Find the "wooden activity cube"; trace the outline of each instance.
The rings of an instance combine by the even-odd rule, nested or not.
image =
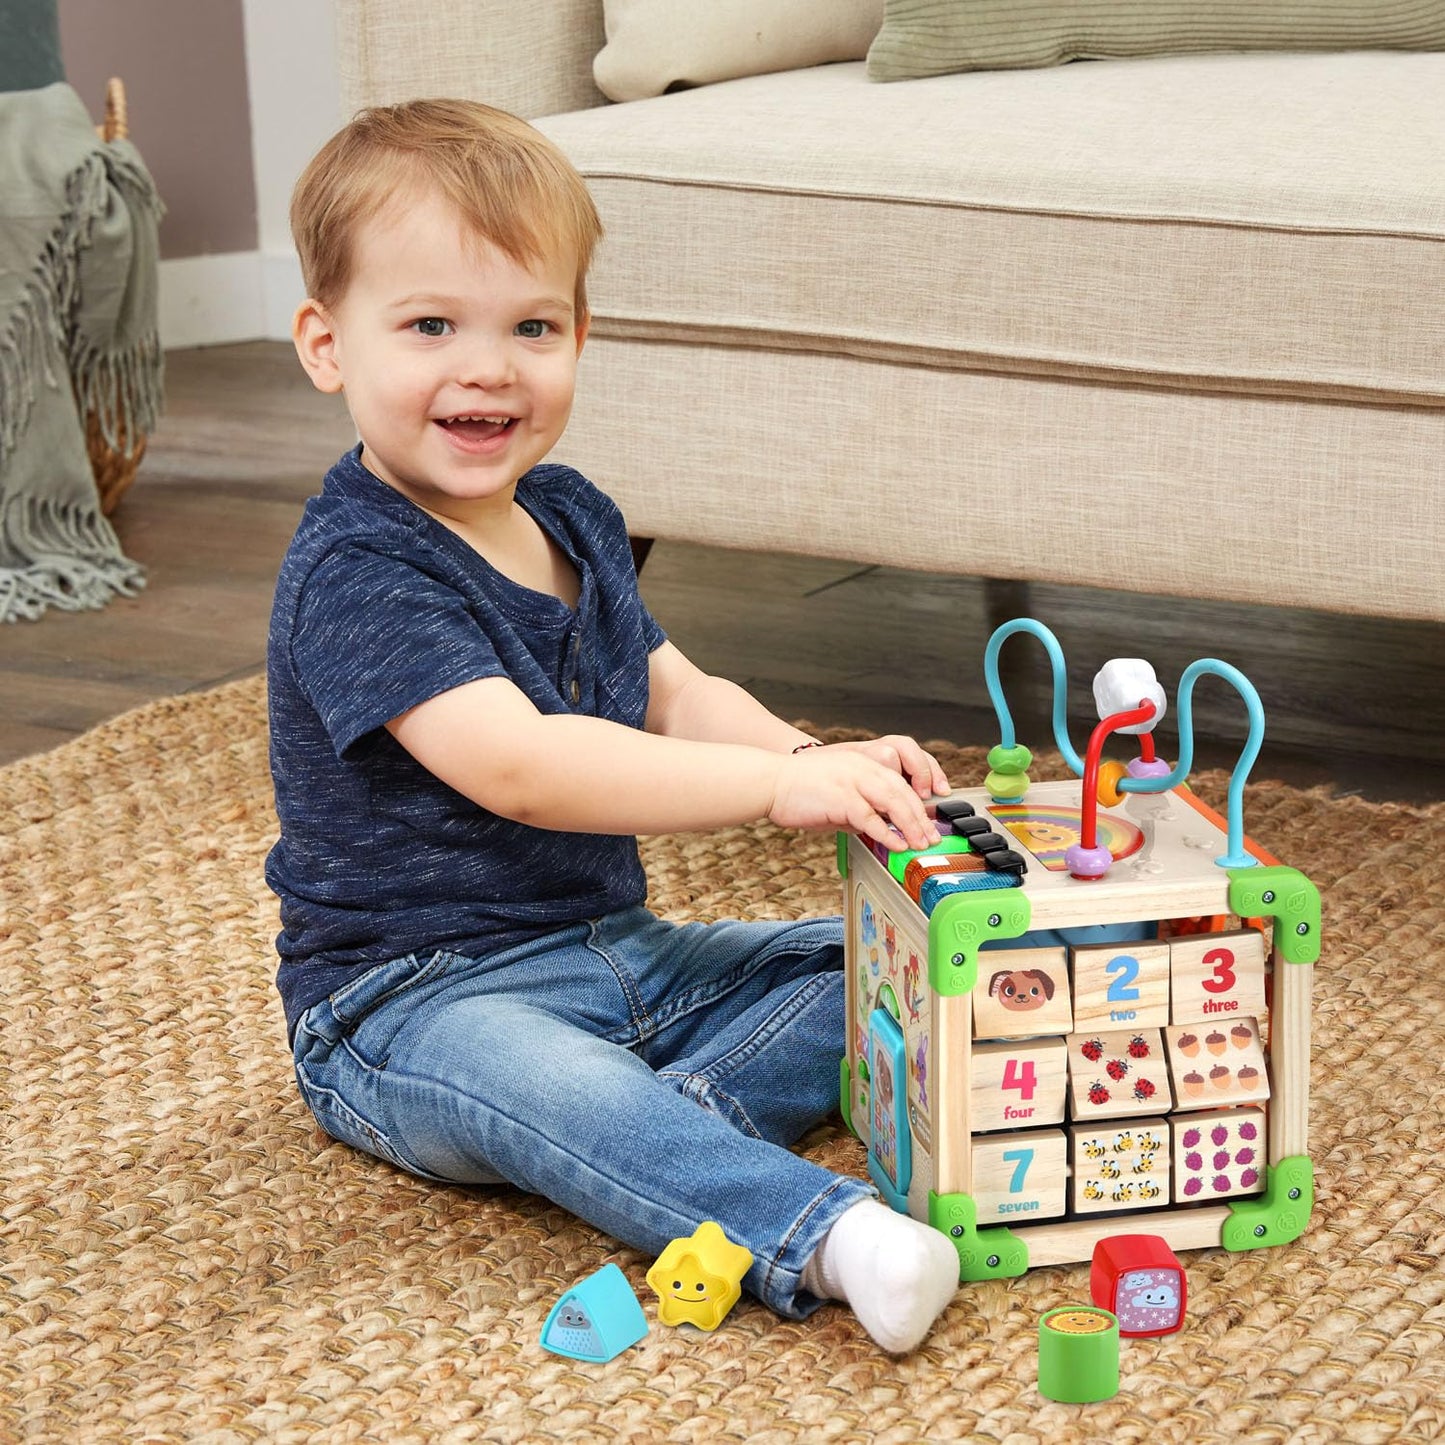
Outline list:
[[[1064,866],[1065,845],[1078,836],[1080,783],[1035,783],[1024,798],[996,804],[983,789],[955,793],[1025,861],[1024,874],[993,872],[962,835],[917,854],[887,854],[855,835],[839,836],[839,865],[844,876],[848,1039],[840,1092],[844,1117],[867,1146],[870,1175],[889,1204],[950,1234],[965,1279],[1018,1275],[1030,1266],[1089,1260],[1098,1239],[1144,1229],[1177,1247],[1257,1248],[1298,1238],[1312,1206],[1312,1170],[1307,1152],[1310,997],[1319,944],[1319,894],[1309,880],[1245,840],[1253,866],[1228,868],[1224,822],[1186,789],[1129,796],[1098,814],[1098,830],[1116,860],[1101,879],[1076,879]]]

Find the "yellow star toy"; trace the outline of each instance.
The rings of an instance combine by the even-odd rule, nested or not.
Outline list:
[[[649,1285],[659,1297],[658,1316],[662,1323],[675,1326],[687,1323],[710,1332],[720,1324],[741,1295],[740,1281],[752,1263],[753,1255],[744,1247],[731,1242],[717,1222],[704,1221],[692,1235],[671,1241],[645,1276]]]

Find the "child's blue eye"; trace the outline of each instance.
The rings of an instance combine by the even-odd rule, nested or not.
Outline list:
[[[413,323],[413,327],[420,335],[430,338],[438,338],[447,334],[449,323],[440,317],[421,318]]]
[[[539,319],[530,319],[518,324],[516,328],[516,334],[526,339],[540,339],[548,333],[549,323]]]

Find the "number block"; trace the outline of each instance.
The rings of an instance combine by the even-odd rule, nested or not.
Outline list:
[[[1079,1121],[1153,1114],[1168,1110],[1172,1105],[1168,1066],[1160,1029],[1146,1029],[1074,1034],[1066,1039],[1071,1117]]]
[[[1179,1110],[1191,1110],[1264,1101],[1270,1097],[1270,1086],[1256,1020],[1252,1017],[1223,1022],[1174,1026],[1165,1031],[1166,1046]]]
[[[1169,1024],[1170,946],[1167,942],[1140,941],[1115,944],[1084,944],[1073,949],[1074,1032],[1125,1028],[1158,1028]]]
[[[1233,932],[1185,936],[1170,941],[1171,998],[1171,1023],[1184,1024],[1233,1015],[1259,1017],[1266,1013],[1265,952],[1263,935],[1257,929],[1244,929]]]
[[[1078,1214],[1163,1205],[1170,1201],[1170,1130],[1164,1119],[1151,1116],[1121,1128],[1078,1124],[1069,1128],[1073,1207]]]
[[[1062,1216],[1066,1206],[1066,1142],[1063,1130],[1035,1130],[1016,1133],[977,1137],[972,1140],[972,1195],[976,1206],[978,1223],[1003,1223]]]
[[[979,980],[972,997],[974,1036],[986,1039],[1003,1039],[1048,1034],[1068,1034],[1074,1029],[1066,950],[1059,947],[1013,950],[988,950],[979,954]]]
[[[1056,1037],[1027,1040],[978,1044],[973,1047],[969,1116],[972,1130],[1015,1129],[1063,1122],[1067,1068],[1064,1040]]]
[[[1266,1112],[1260,1108],[1238,1108],[1174,1117],[1170,1122],[1174,1137],[1174,1193],[1179,1203],[1261,1192],[1265,1186],[1266,1143]]]

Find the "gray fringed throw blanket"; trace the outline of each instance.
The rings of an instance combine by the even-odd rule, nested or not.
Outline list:
[[[95,413],[108,442],[150,432],[161,409],[162,361],[157,331],[158,196],[138,152],[126,141],[100,142],[84,106],[68,85],[58,84],[0,96],[0,621],[38,618],[47,607],[94,608],[144,585],[143,570],[123,556],[114,532],[102,514],[85,442],[85,416]]]

